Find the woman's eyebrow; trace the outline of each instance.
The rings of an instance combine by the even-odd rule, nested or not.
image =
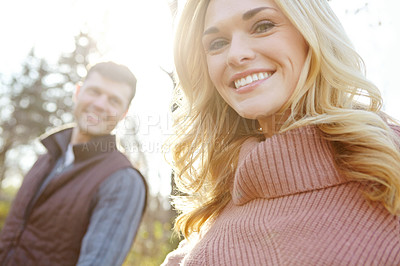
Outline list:
[[[257,7],[259,8],[255,8],[248,11],[244,13],[242,17],[244,21],[245,20],[248,20],[254,16],[258,13],[263,10],[268,9],[276,10],[275,8],[269,7]]]
[[[220,30],[216,27],[211,27],[209,28],[203,32],[203,37],[206,35],[216,33],[220,32],[218,31]]]

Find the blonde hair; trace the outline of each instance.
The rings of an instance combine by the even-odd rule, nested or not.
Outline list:
[[[332,144],[338,169],[350,180],[356,180],[366,184],[365,197],[371,200],[381,202],[392,214],[398,214],[400,209],[400,160],[399,143],[395,142],[396,137],[387,122],[395,122],[380,111],[382,100],[378,89],[365,78],[363,62],[352,46],[339,21],[325,0],[275,0],[276,4],[303,36],[309,46],[308,55],[296,88],[293,94],[282,110],[291,109],[291,114],[281,128],[281,132],[298,127],[312,124],[317,126]],[[250,136],[260,137],[257,121],[241,118],[218,94],[208,75],[207,64],[201,41],[205,15],[210,0],[188,0],[181,16],[175,40],[175,63],[178,80],[175,105],[177,106],[175,123],[176,137],[171,140],[173,159],[175,170],[175,181],[180,193],[173,201],[176,209],[181,212],[175,223],[175,229],[186,237],[195,232],[199,232],[206,223],[216,217],[231,199],[229,189],[235,170],[241,145]],[[369,100],[369,104],[363,104],[358,101],[358,96]]]

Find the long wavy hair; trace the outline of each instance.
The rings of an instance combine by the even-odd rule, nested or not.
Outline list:
[[[400,209],[400,153],[395,134],[388,124],[396,122],[381,111],[382,101],[378,88],[366,79],[363,62],[354,49],[339,21],[325,0],[275,0],[276,4],[303,36],[309,47],[308,55],[297,85],[291,97],[280,111],[290,110],[290,115],[280,128],[280,132],[307,125],[315,125],[320,129],[327,140],[332,144],[336,165],[343,175],[350,180],[355,180],[366,184],[365,195],[367,199],[380,202],[393,214],[398,214]],[[249,137],[256,137],[262,139],[263,135],[256,120],[251,120],[240,117],[220,96],[209,78],[206,59],[201,40],[203,31],[205,14],[210,0],[187,0],[177,28],[174,51],[178,86],[175,90],[174,111],[174,126],[176,135],[169,143],[172,149],[172,159],[175,172],[175,180],[178,190],[177,195],[173,199],[174,206],[180,213],[175,223],[175,230],[188,237],[194,232],[199,232],[205,225],[219,214],[231,199],[229,190],[236,167],[241,144]]]

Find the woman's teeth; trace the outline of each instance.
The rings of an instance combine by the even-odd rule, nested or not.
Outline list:
[[[259,80],[265,79],[271,76],[273,74],[271,73],[265,72],[262,72],[258,73],[252,74],[240,79],[234,81],[234,82],[236,89],[247,85]]]

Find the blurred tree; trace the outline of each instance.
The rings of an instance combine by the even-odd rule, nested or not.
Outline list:
[[[21,168],[21,160],[6,160],[11,151],[15,153],[24,152],[21,146],[29,144],[48,129],[72,121],[71,106],[72,108],[72,96],[75,85],[86,73],[86,67],[89,63],[90,57],[98,52],[95,41],[86,33],[81,32],[75,38],[75,48],[72,52],[63,54],[56,65],[51,66],[45,59],[37,57],[33,48],[29,53],[23,64],[20,72],[7,79],[3,78],[0,80],[1,84],[0,99],[1,104],[0,115],[0,125],[1,129],[0,146],[0,183],[5,178],[7,170],[13,169],[15,175],[15,170]],[[22,158],[14,155],[13,157]]]
[[[171,14],[174,19],[176,18],[178,11],[178,0],[168,0],[168,2],[170,9]]]

